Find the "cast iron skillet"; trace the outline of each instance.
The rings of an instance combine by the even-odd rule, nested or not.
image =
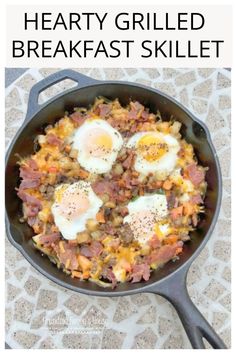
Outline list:
[[[145,292],[158,294],[170,301],[175,308],[182,322],[193,348],[205,348],[203,337],[215,348],[226,348],[225,345],[195,306],[189,297],[186,287],[186,277],[190,266],[210,238],[218,216],[221,201],[222,187],[221,174],[218,159],[210,138],[210,134],[206,126],[196,118],[184,107],[172,98],[157,90],[129,82],[109,81],[98,81],[71,70],[64,70],[56,73],[39,82],[31,89],[29,98],[28,109],[24,123],[13,140],[8,150],[6,158],[6,222],[7,234],[10,241],[37,270],[51,280],[64,287],[84,294],[100,296],[122,296]],[[171,114],[184,125],[181,132],[188,142],[194,146],[196,154],[201,164],[209,167],[206,177],[208,185],[207,195],[205,200],[206,212],[201,220],[197,230],[192,233],[190,242],[185,244],[183,253],[178,261],[168,263],[161,269],[152,273],[149,281],[134,284],[130,283],[119,284],[114,290],[107,288],[102,288],[91,282],[81,282],[68,276],[51,263],[47,257],[43,257],[33,246],[31,238],[32,234],[31,228],[25,224],[20,224],[18,220],[21,212],[21,202],[16,195],[15,188],[19,182],[19,177],[16,153],[25,156],[33,153],[33,140],[48,124],[52,124],[59,118],[63,116],[65,111],[72,111],[74,106],[87,106],[92,103],[96,97],[101,95],[113,99],[118,98],[122,104],[127,104],[130,99],[137,100],[154,112],[159,109],[164,119],[168,120]],[[70,79],[76,82],[76,86],[41,105],[38,102],[39,94],[47,88],[65,79]]]

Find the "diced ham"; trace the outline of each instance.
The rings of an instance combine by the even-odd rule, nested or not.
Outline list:
[[[103,226],[105,233],[112,235],[115,235],[116,231],[115,227],[111,224],[110,223],[107,223],[103,224]]]
[[[72,254],[71,258],[70,259],[70,264],[68,268],[72,270],[74,270],[78,269],[78,262],[77,258],[75,254]]]
[[[99,195],[107,194],[112,198],[114,197],[117,191],[117,186],[115,182],[113,181],[104,180],[102,181],[98,181],[92,184],[92,187],[95,193]]]
[[[137,101],[133,102],[130,103],[131,108],[139,112],[140,111],[144,110],[144,106]]]
[[[202,198],[200,194],[195,194],[197,195],[192,196],[190,200],[193,204],[199,204],[203,203],[203,202]]]
[[[59,259],[59,260],[64,266],[67,265],[67,268],[71,270],[75,270],[78,269],[77,249],[75,245],[72,245],[68,243],[63,242],[63,245],[64,251],[59,247],[58,243],[54,245],[53,243],[52,246],[54,250],[55,250]],[[68,266],[68,260],[70,261]]]
[[[175,256],[177,249],[182,247],[183,246],[183,242],[181,241],[179,241],[174,244],[170,245],[165,245],[160,248],[159,249],[152,252],[147,258],[147,263],[150,264],[154,263],[158,263],[159,265],[164,264],[170,260]]]
[[[148,244],[154,249],[159,248],[161,245],[161,241],[159,239],[156,235],[152,235],[154,236],[149,240]]]
[[[183,215],[183,206],[178,206],[180,207],[174,208],[170,211],[170,216],[173,221],[177,220],[179,218]]]
[[[115,288],[117,284],[117,280],[115,276],[115,275],[112,270],[108,268],[104,268],[102,271],[102,274],[103,278],[107,279],[112,283],[112,287],[113,289]]]
[[[27,219],[27,221],[28,225],[32,227],[35,223],[36,225],[37,219],[37,217],[35,216],[29,216]]]
[[[19,190],[17,194],[19,198],[23,200],[23,202],[27,203],[31,205],[37,206],[41,208],[42,206],[42,204],[40,200],[33,196],[21,190]]]
[[[60,240],[60,233],[56,233],[56,232],[54,233],[41,235],[39,239],[41,243],[41,244],[45,245],[49,245],[55,242]]]
[[[137,101],[135,103],[134,101],[134,106],[135,106],[137,110],[144,110],[144,106],[140,103]]]
[[[80,254],[84,256],[89,258],[99,256],[102,252],[103,248],[102,244],[98,241],[92,241],[90,245],[83,245],[80,249]]]
[[[147,120],[149,117],[149,112],[146,110],[144,110],[141,115],[141,117],[145,120]]]
[[[107,116],[110,112],[112,107],[110,106],[112,105],[106,104],[101,104],[98,106],[99,110],[99,114],[102,118],[103,117]]]
[[[122,166],[126,169],[130,169],[134,162],[135,154],[133,151],[131,151],[128,156],[122,164]]]
[[[134,120],[138,119],[138,112],[136,110],[132,109],[131,109],[128,114],[128,118],[130,119],[134,119]]]
[[[204,171],[197,166],[197,165],[193,163],[193,164],[188,165],[185,170],[185,173],[190,180],[194,185],[195,186],[199,186],[200,183],[204,181],[205,175]]]
[[[50,134],[47,134],[46,138],[48,143],[54,146],[58,146],[60,147],[63,143],[63,141],[58,137],[52,133],[48,133]]]
[[[103,248],[102,244],[98,241],[92,241],[91,246],[90,245],[93,255],[95,256],[99,256],[102,252]]]
[[[132,187],[131,183],[132,177],[130,173],[128,172],[130,171],[126,171],[123,175],[122,177],[122,181],[124,185],[122,186],[128,189],[132,189]]]
[[[109,192],[110,192],[111,187],[111,183],[108,181],[104,182],[106,181],[97,181],[92,184],[92,187],[95,193],[99,194],[103,194]]]
[[[20,168],[20,177],[23,179],[29,179],[31,180],[36,179],[40,179],[42,177],[43,173],[39,171],[36,171],[31,168],[28,166],[22,165]]]
[[[86,245],[83,245],[80,249],[80,254],[84,256],[89,258],[93,257],[93,254],[91,249],[90,246]]]
[[[22,179],[18,189],[18,195],[25,203],[27,198],[29,204],[35,204],[35,202],[38,206],[38,201],[37,203],[34,199],[34,203],[31,203],[30,200],[33,201],[33,200],[29,195],[25,194],[24,190],[26,189],[39,187],[39,186],[41,182],[41,177],[43,174],[42,172],[38,171],[38,167],[37,162],[33,159],[32,158],[27,160],[27,165],[22,165],[20,168],[20,176]],[[30,216],[34,216],[35,214],[34,215],[30,215]]]
[[[126,206],[122,206],[119,211],[122,217],[126,216],[127,214],[128,216],[129,211],[127,207]]]
[[[19,189],[35,188],[39,186],[41,182],[40,183],[40,179],[23,179],[20,184]]]
[[[87,116],[84,115],[80,112],[75,112],[71,114],[70,117],[77,125],[77,126],[81,126],[84,122],[86,120]]]
[[[134,119],[135,120],[139,118],[141,112],[141,115],[143,110],[144,110],[144,106],[137,101],[136,102],[132,102],[130,103],[131,109],[128,114],[128,118],[130,119]]]
[[[27,159],[27,162],[30,168],[34,170],[38,170],[38,165],[36,161],[32,158],[31,157],[28,161]]]
[[[146,281],[149,280],[150,276],[150,269],[149,265],[144,263],[145,264],[137,264],[133,266],[131,275],[132,281],[132,283],[139,282],[143,279]]]
[[[136,122],[132,124],[129,131],[130,135],[128,136],[130,136],[137,132],[138,130],[138,125],[137,120]],[[133,117],[132,119],[134,119]]]
[[[107,279],[111,281],[112,285],[113,290],[115,288],[117,284],[117,280],[115,276],[115,275],[112,270],[109,269],[107,273]]]
[[[37,216],[38,212],[41,210],[41,205],[32,205],[24,204],[23,207],[24,213],[24,217],[33,217]]]
[[[140,185],[140,182],[138,178],[133,178],[130,183],[132,186],[136,186]]]

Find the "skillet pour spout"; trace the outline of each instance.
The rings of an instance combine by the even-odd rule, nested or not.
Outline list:
[[[216,223],[220,207],[222,191],[222,183],[219,162],[207,127],[183,106],[172,98],[159,91],[136,83],[115,81],[98,81],[74,71],[70,70],[63,70],[51,75],[34,85],[30,92],[27,112],[25,120],[12,142],[6,154],[6,181],[5,185],[6,217],[6,226],[8,239],[36,269],[49,279],[68,289],[89,295],[104,296],[121,296],[130,295],[142,292],[156,293],[166,298],[175,308],[182,322],[193,348],[205,348],[203,337],[216,349],[225,349],[225,345],[210,325],[199,312],[189,297],[186,287],[186,278],[189,267],[208,241]],[[208,186],[205,201],[206,212],[199,223],[197,230],[193,231],[191,235],[191,241],[185,244],[183,253],[178,261],[167,263],[163,268],[153,272],[149,281],[134,284],[130,283],[119,284],[115,289],[105,289],[92,282],[79,281],[68,276],[52,264],[47,258],[42,256],[32,245],[32,231],[30,227],[19,222],[21,203],[17,197],[15,189],[19,181],[19,172],[16,164],[17,160],[16,153],[25,156],[33,153],[33,142],[35,137],[42,132],[42,128],[49,124],[54,124],[56,120],[63,116],[65,111],[72,111],[75,106],[83,106],[88,107],[99,96],[104,96],[111,100],[118,98],[122,105],[128,104],[130,99],[137,100],[154,112],[159,110],[166,121],[172,116],[182,123],[181,135],[193,146],[198,159],[202,166],[210,167],[205,175]],[[43,104],[38,103],[39,94],[49,87],[66,79],[70,79],[77,83],[74,87],[56,96]]]

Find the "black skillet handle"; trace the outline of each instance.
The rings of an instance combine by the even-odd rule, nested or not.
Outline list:
[[[197,308],[193,303],[190,298],[186,286],[186,278],[188,270],[188,266],[184,268],[186,269],[182,269],[175,274],[169,276],[167,280],[166,280],[155,289],[155,285],[151,290],[151,292],[158,294],[166,298],[173,305],[177,312],[180,318],[185,330],[188,337],[194,349],[205,349],[205,345],[203,341],[203,337],[207,340],[214,349],[227,349],[227,347],[214,330],[202,315]]]
[[[29,94],[28,108],[25,120],[29,120],[35,113],[49,103],[50,100],[43,104],[38,103],[39,94],[45,90],[53,85],[66,79],[70,79],[76,82],[77,84],[76,88],[82,88],[97,82],[97,80],[93,79],[78,72],[69,69],[65,69],[57,72],[49,76],[35,84],[32,88]],[[58,96],[64,94],[64,92],[58,95]]]

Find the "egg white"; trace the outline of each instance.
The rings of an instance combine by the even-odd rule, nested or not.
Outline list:
[[[168,151],[161,157],[155,161],[147,161],[136,149],[136,157],[134,167],[136,171],[143,175],[147,175],[150,173],[155,173],[156,177],[160,180],[166,179],[169,174],[173,171],[176,165],[178,157],[177,154],[180,148],[179,142],[174,137],[169,134],[164,134],[160,132],[155,132],[140,132],[135,134],[131,137],[127,143],[127,148],[138,148],[138,143],[141,138],[147,134],[159,138],[166,143],[168,147]]]
[[[86,228],[86,224],[88,219],[95,219],[96,215],[103,203],[101,199],[96,195],[92,189],[90,183],[83,181],[79,181],[72,184],[62,184],[55,189],[54,195],[55,201],[51,208],[55,223],[61,233],[65,239],[70,240],[76,239],[77,233],[84,231]],[[83,191],[89,199],[89,207],[83,214],[76,218],[72,220],[68,220],[65,216],[61,214],[58,208],[60,205],[60,201],[57,200],[56,194],[60,189],[65,190],[69,193],[73,194],[79,191]],[[68,216],[70,211],[68,210]]]
[[[79,163],[83,168],[89,172],[98,174],[105,173],[110,171],[117,157],[117,155],[123,144],[123,140],[121,134],[108,123],[104,120],[100,119],[95,119],[87,121],[75,131],[74,135],[71,138],[73,148],[78,150],[78,155],[77,159]],[[93,156],[85,151],[84,145],[85,141],[89,133],[97,129],[97,128],[101,128],[109,135],[112,140],[112,149],[108,154],[104,154],[104,156],[98,157]]]
[[[153,236],[155,223],[164,218],[168,215],[167,200],[165,195],[159,194],[155,194],[153,195],[149,195],[141,196],[134,201],[129,202],[127,206],[129,213],[124,219],[123,222],[129,224],[136,240],[141,244],[145,243]],[[154,216],[154,220],[152,233],[143,233],[139,232],[138,227],[135,227],[133,220],[136,213],[141,213],[146,211],[151,212]],[[141,225],[145,227],[145,218],[140,220]]]

